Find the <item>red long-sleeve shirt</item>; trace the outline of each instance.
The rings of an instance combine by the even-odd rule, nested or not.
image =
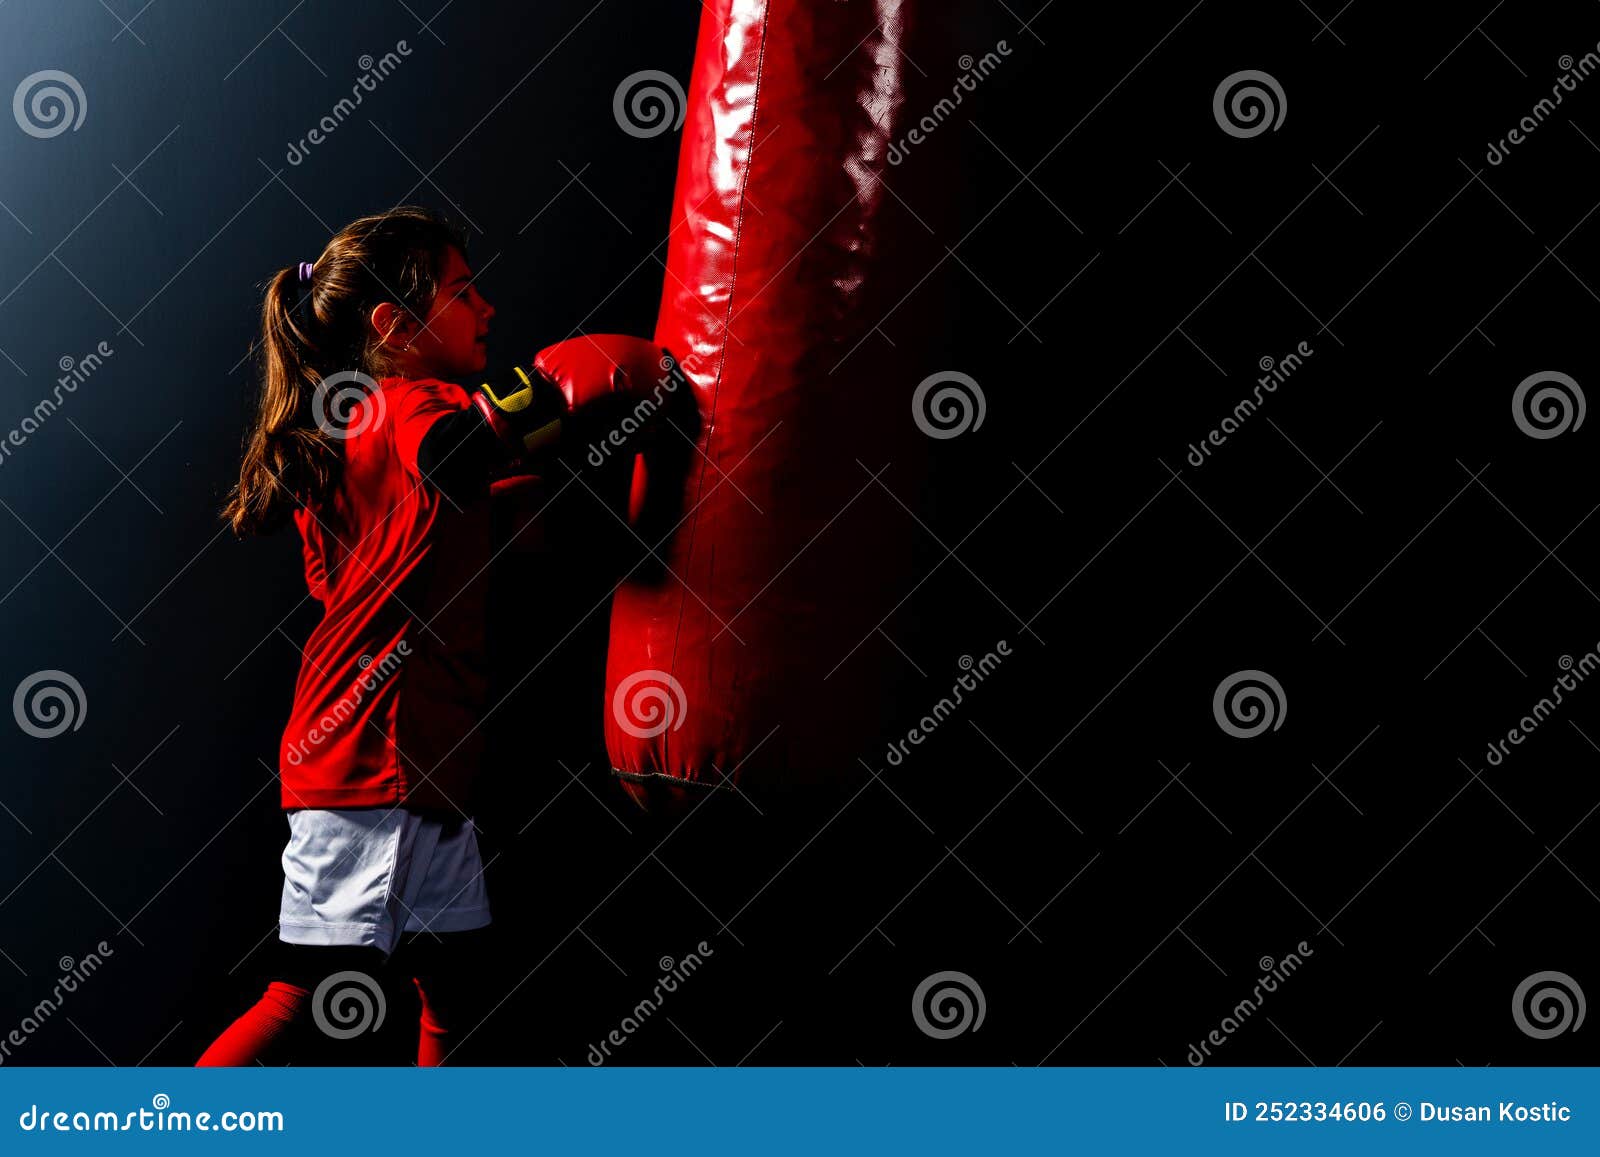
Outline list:
[[[458,507],[421,479],[416,459],[423,436],[437,418],[471,404],[465,390],[444,381],[387,378],[380,382],[375,421],[351,423],[359,431],[343,442],[344,464],[339,484],[315,509],[297,509],[294,519],[303,540],[306,582],[325,613],[305,644],[291,714],[283,736],[279,765],[284,809],[396,806],[472,814],[474,785],[483,751],[482,721],[487,697],[485,626],[490,534],[488,496]]]

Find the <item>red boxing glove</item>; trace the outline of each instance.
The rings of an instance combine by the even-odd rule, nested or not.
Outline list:
[[[666,350],[651,341],[626,335],[602,334],[578,336],[552,345],[539,352],[534,359],[534,369],[555,385],[567,399],[569,411],[575,413],[589,405],[615,395],[622,395],[633,400],[647,399],[658,385],[663,391],[672,389],[673,377],[679,376],[675,360]]]
[[[654,415],[667,408],[674,394],[687,399],[686,381],[673,356],[654,342],[626,335],[603,334],[574,337],[543,349],[533,359],[533,381],[518,370],[519,388],[500,397],[486,382],[473,401],[508,449],[520,457],[543,450],[570,450],[586,443],[622,445],[634,434],[651,426]],[[552,391],[565,401],[565,414],[550,412],[559,408]]]

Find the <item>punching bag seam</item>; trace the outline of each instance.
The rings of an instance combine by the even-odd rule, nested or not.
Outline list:
[[[748,150],[736,197],[737,215],[730,265],[728,291],[715,380],[707,417],[708,433],[696,484],[696,508],[703,500],[704,484],[716,434],[716,414],[728,352],[727,339],[730,331],[738,282],[740,248],[746,211],[746,192],[755,158],[757,140],[756,135],[771,7],[770,1],[763,9],[760,27],[760,42],[757,52],[755,81],[750,99],[751,109]],[[668,671],[675,675],[687,595],[687,583],[680,596],[671,657],[668,664]],[[685,560],[685,570],[691,573],[695,542],[702,519],[696,518],[692,526],[688,551]],[[663,735],[662,765],[671,768],[671,729]],[[720,85],[726,92],[726,65]],[[705,17],[712,19],[709,7]]]

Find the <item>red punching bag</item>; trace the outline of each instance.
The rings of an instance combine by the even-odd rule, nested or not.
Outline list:
[[[906,84],[940,52],[918,42],[941,12],[910,0],[705,0],[688,93],[663,296],[655,337],[682,365],[699,417],[693,445],[669,438],[644,456],[645,509],[638,531],[656,551],[616,592],[610,628],[605,726],[612,767],[642,804],[733,786],[764,792],[865,775],[857,758],[877,756],[886,679],[903,679],[910,669],[880,626],[917,582],[909,560],[919,493],[911,396],[927,368],[878,328],[934,266],[939,249],[919,219],[938,192],[890,164],[891,150],[925,109],[907,99]]]

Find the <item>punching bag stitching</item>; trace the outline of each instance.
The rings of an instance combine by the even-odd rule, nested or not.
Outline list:
[[[736,198],[737,216],[730,264],[728,298],[714,384],[707,419],[708,433],[696,484],[696,507],[703,500],[704,484],[716,433],[715,418],[728,352],[727,345],[738,281],[739,258],[746,204],[746,192],[755,158],[760,101],[771,6],[770,2],[764,7],[760,26],[761,36],[757,54],[755,79],[752,93],[748,151]],[[676,674],[676,662],[686,604],[687,584],[680,595],[676,625],[674,629],[672,655],[668,665],[669,672]],[[695,541],[702,518],[695,518],[685,562],[685,570],[691,572]],[[664,765],[671,768],[671,729],[663,737],[662,761]],[[721,85],[726,90],[726,66]]]

